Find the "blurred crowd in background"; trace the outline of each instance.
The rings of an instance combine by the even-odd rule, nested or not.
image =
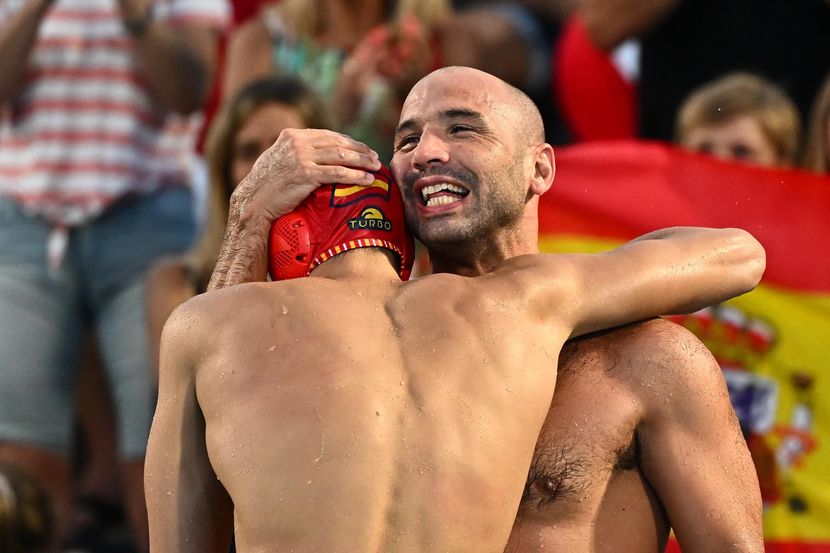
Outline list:
[[[222,240],[230,193],[284,128],[331,128],[366,142],[388,163],[401,103],[415,81],[434,69],[452,65],[474,66],[500,77],[528,93],[542,110],[549,141],[558,147],[592,140],[643,139],[673,142],[679,147],[731,162],[825,173],[830,169],[830,4],[824,0],[492,0],[0,0],[0,551],[15,553],[44,551],[143,552],[148,548],[142,481],[144,451],[154,408],[160,329],[176,305],[205,290]]]

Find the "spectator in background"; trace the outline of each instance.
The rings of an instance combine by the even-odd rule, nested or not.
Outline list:
[[[734,160],[765,167],[789,167],[795,165],[797,161],[801,124],[797,108],[781,88],[757,76],[746,73],[732,73],[703,86],[693,92],[683,104],[677,117],[676,141],[685,148],[726,160]]]
[[[230,38],[224,94],[232,94],[251,79],[273,73],[298,74],[328,102],[336,118],[336,128],[366,143],[387,160],[391,154],[392,135],[403,99],[415,82],[429,71],[445,65],[461,65],[475,67],[494,74],[527,92],[545,109],[550,83],[550,53],[554,30],[545,15],[515,3],[482,3],[454,13],[448,0],[365,0],[348,2],[344,0],[282,0],[265,6],[258,17],[244,25]]]
[[[376,148],[389,149],[392,129],[397,122],[397,110],[392,91],[397,85],[389,80],[400,79],[411,84],[435,64],[436,52],[428,40],[431,28],[449,14],[449,3],[445,0],[279,0],[265,5],[257,17],[240,27],[232,36],[228,46],[224,95],[228,98],[253,79],[273,74],[292,74],[300,77],[330,104],[337,119],[337,127],[360,138]]]
[[[828,77],[818,95],[810,115],[803,167],[807,170],[822,174],[830,173],[830,77]]]
[[[64,533],[70,499],[69,453],[73,404],[72,392],[85,328],[93,327],[113,394],[127,513],[141,550],[147,550],[146,513],[143,494],[143,458],[155,402],[143,305],[145,273],[155,258],[188,248],[195,230],[189,186],[194,138],[200,110],[214,70],[216,42],[229,17],[226,0],[0,0],[0,103],[4,113],[0,129],[0,349],[0,459],[24,465],[50,494],[56,508],[58,536]]]
[[[154,365],[158,365],[159,347],[162,328],[170,313],[181,303],[206,289],[222,243],[231,194],[236,186],[250,171],[260,154],[273,144],[284,128],[331,128],[331,118],[320,98],[299,79],[291,76],[279,76],[254,81],[248,84],[226,103],[212,123],[206,142],[206,156],[209,169],[209,191],[206,223],[200,242],[185,255],[161,261],[151,271],[148,284],[147,302],[150,343]]]
[[[639,134],[646,138],[671,140],[675,116],[682,102],[692,90],[728,72],[747,71],[761,75],[783,87],[798,107],[801,117],[805,118],[830,64],[830,3],[825,0],[764,0],[648,0],[582,0],[581,13],[594,43],[608,52],[628,38],[639,38],[641,43],[639,89]]]
[[[441,24],[437,32],[441,45],[443,65],[473,67],[499,77],[528,94],[542,113],[548,141],[565,141],[566,134],[552,98],[551,58],[554,43],[559,33],[560,20],[572,8],[570,0],[522,0],[507,2],[500,0],[474,0],[466,2]]]
[[[676,141],[685,148],[724,160],[731,160],[768,168],[784,168],[796,166],[798,160],[801,125],[799,113],[793,102],[780,87],[755,75],[744,73],[732,73],[705,85],[694,91],[684,103],[677,117]],[[780,475],[776,467],[775,453],[760,435],[752,432],[750,423],[742,417],[741,428],[759,477],[762,497],[767,502],[780,495]]]
[[[4,553],[45,553],[53,540],[54,530],[54,514],[49,498],[38,482],[16,467],[8,464],[0,464],[0,550]]]

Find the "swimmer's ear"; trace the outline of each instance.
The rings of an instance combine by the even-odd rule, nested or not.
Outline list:
[[[538,146],[534,149],[535,154],[533,172],[530,185],[530,190],[533,194],[541,196],[549,190],[552,185],[555,174],[555,158],[552,146],[545,143]]]

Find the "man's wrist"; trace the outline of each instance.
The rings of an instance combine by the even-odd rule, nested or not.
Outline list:
[[[262,281],[266,280],[266,254],[271,222],[267,215],[253,208],[250,204],[248,195],[238,189],[231,196],[229,216],[225,238],[207,290],[214,290],[247,282]]]
[[[268,216],[268,214],[257,208],[257,204],[246,190],[238,190],[231,196],[230,207],[230,224],[234,220],[237,229],[239,233],[258,235],[263,232],[267,235],[270,230],[271,225],[275,219]]]

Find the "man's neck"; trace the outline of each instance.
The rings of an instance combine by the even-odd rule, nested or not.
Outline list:
[[[528,218],[512,229],[505,229],[500,232],[469,243],[448,245],[444,247],[439,245],[429,250],[432,273],[449,273],[473,277],[488,273],[492,271],[507,259],[521,255],[538,253],[538,221],[534,218]]]
[[[340,280],[348,280],[352,278],[356,278],[363,282],[401,280],[394,264],[398,261],[393,253],[380,248],[367,247],[348,251],[338,255],[322,263],[312,271],[311,276]]]

